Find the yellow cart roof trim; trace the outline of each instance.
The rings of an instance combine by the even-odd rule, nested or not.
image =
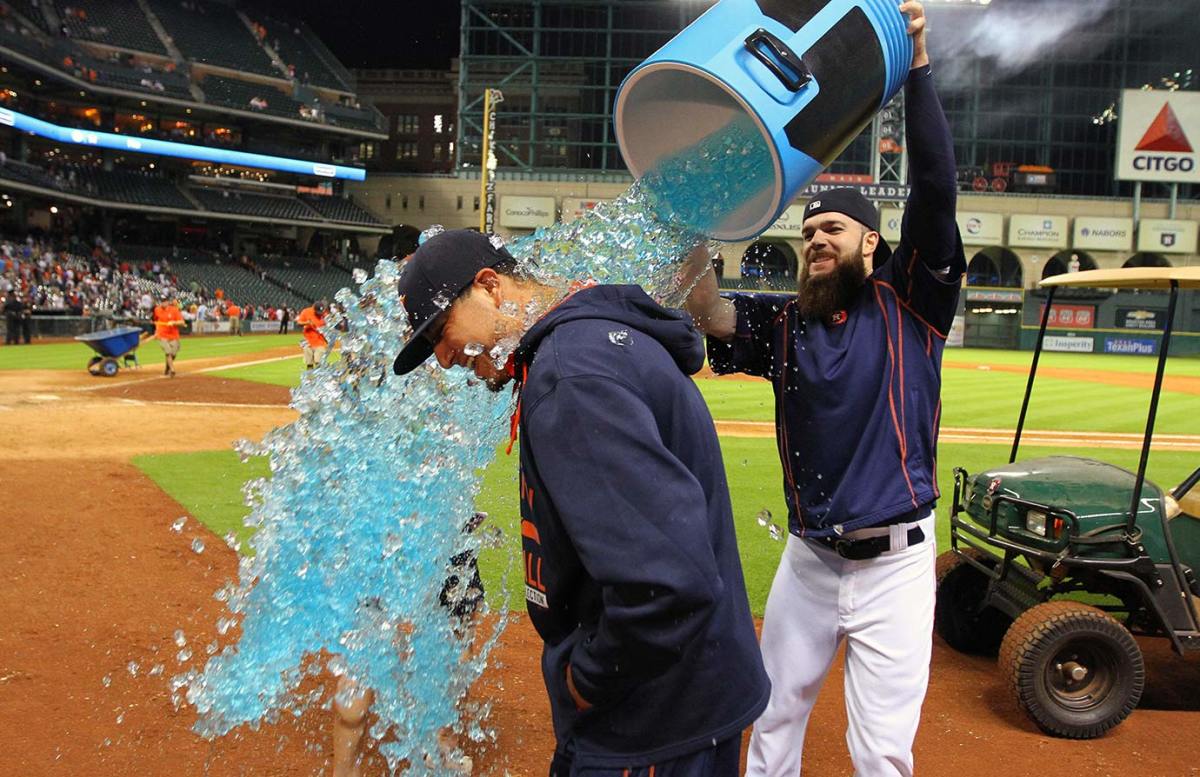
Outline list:
[[[1095,270],[1059,274],[1041,281],[1039,285],[1045,287],[1134,288],[1141,289],[1169,289],[1172,281],[1176,281],[1181,289],[1200,289],[1200,266],[1192,267],[1145,267]]]

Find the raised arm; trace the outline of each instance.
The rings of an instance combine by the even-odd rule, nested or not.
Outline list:
[[[684,266],[682,274],[685,284],[694,278],[698,278],[685,303],[685,308],[692,317],[697,329],[706,335],[726,342],[734,338],[737,322],[737,313],[733,302],[720,296],[715,272],[707,245],[701,244],[690,254]]]
[[[958,243],[956,217],[957,190],[956,167],[953,140],[947,120],[934,86],[926,44],[926,18],[921,2],[905,2],[899,9],[910,17],[909,33],[914,39],[914,62],[906,87],[906,141],[909,157],[909,173],[912,189],[907,206],[902,234],[915,250],[921,262],[934,269],[948,268],[953,264]]]

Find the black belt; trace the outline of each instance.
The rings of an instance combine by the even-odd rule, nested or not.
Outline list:
[[[854,540],[834,536],[809,538],[828,547],[844,558],[850,560],[867,560],[875,558],[891,550],[891,538],[889,534],[880,536]],[[920,544],[926,539],[921,527],[917,526],[910,529],[907,533],[908,546]]]

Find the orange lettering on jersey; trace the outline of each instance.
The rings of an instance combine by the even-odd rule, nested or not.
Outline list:
[[[525,581],[527,585],[543,593],[547,590],[542,582],[542,575],[541,571],[542,561],[539,557],[537,560],[536,575],[534,569],[534,554],[525,551],[525,562],[526,574]]]

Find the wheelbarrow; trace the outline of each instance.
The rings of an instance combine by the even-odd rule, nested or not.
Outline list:
[[[117,375],[122,364],[127,367],[131,365],[140,366],[137,359],[136,351],[140,343],[143,330],[136,327],[121,327],[113,329],[78,336],[74,338],[87,345],[97,354],[89,360],[87,368],[91,375],[110,377]]]

